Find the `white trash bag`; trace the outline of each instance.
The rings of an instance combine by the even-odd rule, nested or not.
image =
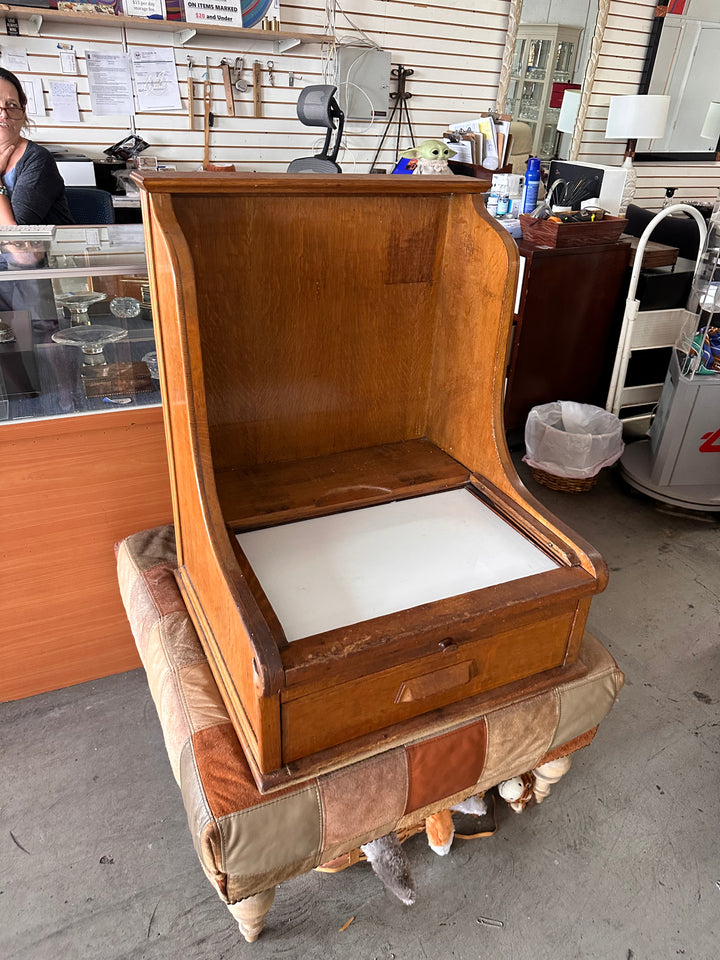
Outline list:
[[[530,410],[525,429],[526,454],[522,459],[531,466],[555,476],[579,479],[594,477],[603,467],[613,464],[623,454],[622,424],[618,417],[599,407],[570,401],[558,401],[536,406]]]

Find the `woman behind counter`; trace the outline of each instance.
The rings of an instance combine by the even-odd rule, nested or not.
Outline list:
[[[0,225],[23,224],[73,224],[66,198],[64,182],[50,153],[45,148],[22,136],[21,131],[28,121],[26,110],[27,98],[17,76],[0,67]]]

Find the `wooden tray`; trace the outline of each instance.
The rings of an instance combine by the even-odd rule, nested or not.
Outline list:
[[[540,220],[527,214],[520,214],[520,221],[523,239],[539,245],[555,248],[572,247],[617,241],[628,223],[627,219],[606,215],[603,220],[595,222],[563,223],[546,220]]]

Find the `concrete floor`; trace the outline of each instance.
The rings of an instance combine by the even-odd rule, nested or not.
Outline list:
[[[436,857],[421,834],[406,844],[419,892],[415,907],[405,908],[387,892],[364,863],[336,876],[313,873],[281,886],[260,941],[247,945],[202,873],[191,844],[178,789],[174,783],[143,674],[139,671],[0,706],[3,776],[0,785],[0,956],[6,960],[217,960],[224,958],[352,958],[356,960],[475,960],[484,956],[505,960],[669,960],[717,960],[720,902],[718,737],[720,690],[718,645],[720,546],[717,523],[663,514],[649,501],[633,497],[607,469],[595,490],[576,496],[554,493],[527,481],[538,497],[603,553],[612,571],[608,590],[593,601],[589,626],[617,658],[628,679],[617,705],[545,803],[520,815],[501,809],[497,834],[487,840],[457,841],[448,857]],[[477,916],[502,919],[502,929],[477,925]]]

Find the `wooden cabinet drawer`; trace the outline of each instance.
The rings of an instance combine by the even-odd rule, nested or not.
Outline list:
[[[281,712],[283,762],[288,763],[308,755],[474,695],[503,686],[516,680],[563,665],[575,617],[575,608],[574,603],[552,616],[486,637],[457,644],[450,640],[440,642],[438,653],[338,684],[314,690],[294,699],[282,696]]]

